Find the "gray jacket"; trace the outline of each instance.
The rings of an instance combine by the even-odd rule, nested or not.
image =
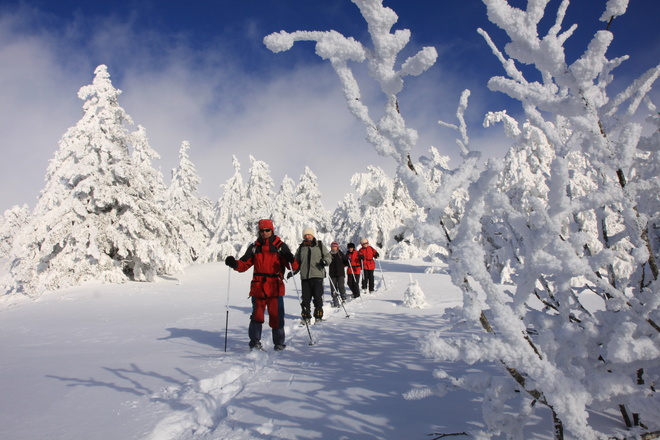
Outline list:
[[[314,278],[325,278],[326,274],[325,267],[329,266],[332,260],[332,256],[323,243],[314,238],[311,242],[302,242],[299,246],[296,252],[295,257],[299,264],[299,269],[294,273],[299,274],[302,280]]]

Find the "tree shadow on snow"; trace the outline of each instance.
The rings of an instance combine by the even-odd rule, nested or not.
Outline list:
[[[175,339],[185,339],[190,340],[199,344],[204,344],[216,349],[223,349],[224,345],[224,333],[221,332],[209,331],[198,329],[174,328],[166,328],[170,335],[158,339],[159,341],[163,341]]]
[[[328,321],[310,328],[317,345],[307,345],[307,331],[304,327],[294,329],[288,340],[292,351],[287,350],[270,366],[278,371],[277,376],[269,377],[268,386],[235,397],[231,405],[243,409],[233,415],[231,425],[233,429],[249,431],[255,439],[278,438],[277,429],[283,429],[282,435],[299,435],[303,438],[367,439],[382,438],[423,438],[431,432],[462,432],[470,429],[469,421],[480,420],[480,407],[474,402],[476,395],[456,390],[450,399],[434,396],[419,400],[406,400],[404,394],[415,388],[434,387],[437,382],[432,372],[441,365],[431,360],[424,358],[417,347],[419,338],[438,328],[442,317],[419,317],[405,312],[383,315],[362,310],[347,320],[341,311],[328,316]],[[273,433],[266,435],[256,431],[256,427],[269,421],[274,424]],[[378,330],[361,331],[364,325],[376,326]],[[465,366],[442,365],[447,371]],[[353,314],[349,303],[348,312]]]
[[[426,266],[428,265],[419,265],[403,264],[392,261],[383,261],[378,263],[374,274],[376,278],[382,275],[381,268],[386,278],[388,272],[411,273],[425,273],[428,268],[434,268],[433,273],[439,273],[448,274],[446,268],[442,264]]]
[[[44,377],[58,380],[65,383],[67,387],[84,387],[93,388],[97,387],[108,388],[123,393],[127,393],[139,397],[146,397],[152,402],[158,402],[166,404],[173,410],[183,410],[192,409],[191,405],[181,401],[178,395],[192,383],[198,382],[198,378],[179,368],[174,368],[183,378],[178,378],[153,371],[144,370],[134,363],[131,363],[129,368],[117,368],[103,367],[101,368],[115,377],[114,381],[91,378],[86,379],[48,375]]]

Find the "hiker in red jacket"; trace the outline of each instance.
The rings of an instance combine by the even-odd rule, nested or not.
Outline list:
[[[363,271],[362,288],[364,291],[368,288],[370,293],[374,292],[374,272],[376,268],[376,263],[374,260],[380,256],[376,249],[370,246],[368,240],[363,237],[360,242],[361,244],[361,248],[358,252]]]
[[[347,243],[347,253],[346,255],[348,260],[347,277],[348,285],[352,293],[352,297],[356,298],[360,297],[360,288],[359,286],[361,270],[361,265],[358,252],[355,249],[355,243]]]
[[[232,256],[228,256],[225,260],[226,265],[239,272],[244,272],[254,265],[254,270],[249,295],[252,301],[252,312],[248,332],[250,340],[249,345],[251,349],[262,349],[261,339],[262,327],[265,317],[265,310],[268,309],[269,325],[272,329],[272,334],[274,349],[278,351],[285,348],[284,313],[283,297],[286,293],[283,281],[285,269],[294,270],[298,269],[298,264],[288,246],[275,234],[272,219],[263,219],[258,222],[258,239],[250,246],[242,257],[238,261]]]

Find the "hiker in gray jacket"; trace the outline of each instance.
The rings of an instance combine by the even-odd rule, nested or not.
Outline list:
[[[332,256],[324,244],[316,239],[314,230],[308,227],[303,230],[303,240],[296,251],[295,258],[299,263],[299,267],[293,274],[300,274],[302,289],[302,317],[309,325],[312,316],[310,305],[313,299],[314,309],[314,317],[316,322],[321,321],[323,317],[323,298],[324,288],[323,283],[326,276],[326,267],[332,262]]]

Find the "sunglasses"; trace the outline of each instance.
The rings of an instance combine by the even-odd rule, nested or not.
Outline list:
[[[368,245],[368,242],[364,242],[366,243],[361,243],[362,246],[364,246]]]
[[[264,229],[260,229],[259,232],[261,233],[265,233],[263,232],[267,233],[272,231],[272,229],[268,228]]]

